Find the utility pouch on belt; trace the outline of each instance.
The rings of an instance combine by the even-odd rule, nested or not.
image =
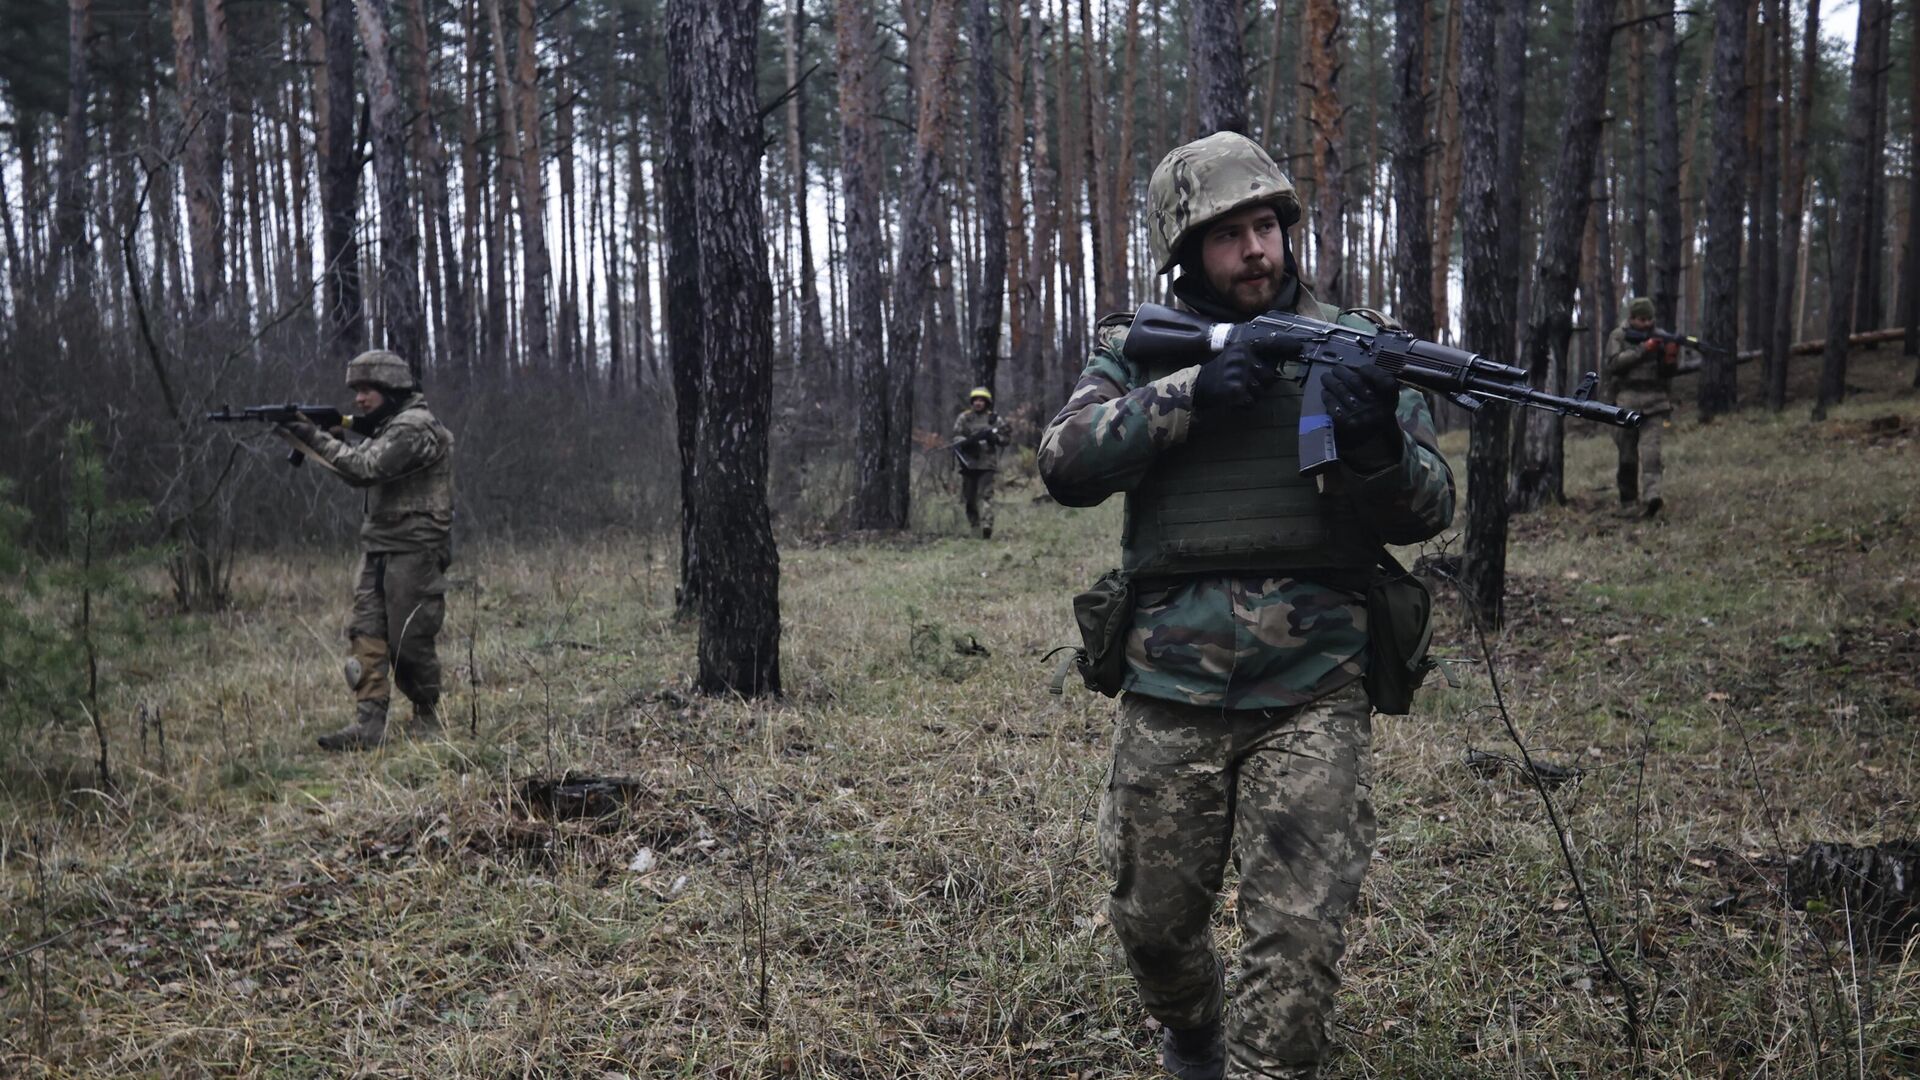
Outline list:
[[[1380,573],[1369,587],[1366,594],[1369,634],[1369,661],[1363,684],[1373,709],[1384,714],[1405,715],[1410,709],[1413,693],[1438,664],[1427,656],[1432,636],[1432,599],[1428,588],[1383,550],[1380,557]]]
[[[1075,596],[1072,605],[1083,643],[1056,672],[1049,688],[1055,694],[1062,694],[1068,664],[1078,671],[1088,688],[1110,697],[1119,694],[1125,675],[1125,636],[1131,624],[1134,605],[1134,593],[1131,572],[1116,569],[1109,571],[1087,590]]]

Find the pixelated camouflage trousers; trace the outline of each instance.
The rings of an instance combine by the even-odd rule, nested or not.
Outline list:
[[[415,705],[435,705],[441,694],[441,672],[435,641],[443,623],[446,556],[438,551],[416,552],[368,553],[363,556],[347,632],[351,647],[346,676],[358,701],[387,701],[393,684]]]
[[[963,469],[961,473],[962,489],[962,499],[969,525],[990,530],[994,523],[993,496],[995,472],[988,470],[975,470]]]
[[[1362,686],[1356,681],[1305,707],[1234,712],[1126,694],[1119,708],[1112,769],[1100,812],[1100,846],[1113,882],[1108,911],[1148,1012],[1165,1025],[1190,1029],[1227,1017],[1228,1077],[1313,1078],[1325,1054],[1345,941],[1343,926],[1357,899],[1375,840],[1369,706]],[[1230,857],[1241,873],[1236,913],[1243,936],[1238,984],[1231,1010],[1226,1007],[1223,967],[1213,945],[1212,914]]]

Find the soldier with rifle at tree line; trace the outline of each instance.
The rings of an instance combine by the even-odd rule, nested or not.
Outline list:
[[[1655,517],[1663,508],[1662,430],[1671,412],[1671,380],[1679,371],[1679,352],[1683,345],[1699,349],[1698,339],[1686,339],[1654,329],[1654,305],[1647,297],[1634,297],[1626,304],[1626,320],[1610,332],[1604,362],[1616,403],[1642,412],[1648,419],[1640,428],[1620,428],[1614,433],[1618,452],[1617,481],[1621,515]]]
[[[369,749],[387,740],[391,688],[396,685],[412,704],[409,734],[422,735],[440,732],[441,672],[435,644],[444,619],[445,570],[450,566],[453,507],[453,436],[431,413],[407,363],[391,351],[375,350],[356,356],[347,366],[346,383],[353,392],[358,415],[344,416],[336,411],[284,415],[285,406],[215,414],[209,419],[226,420],[264,412],[299,456],[311,459],[349,484],[366,490],[360,537],[362,556],[347,633],[351,645],[344,675],[357,705],[354,720],[345,729],[318,738],[321,748],[334,751]],[[338,436],[343,428],[366,437],[352,446]]]
[[[1065,407],[1046,429],[1039,452],[1040,475],[1061,504],[1084,507],[1126,493],[1122,565],[1073,602],[1085,645],[1075,659],[1089,686],[1120,699],[1110,775],[1099,815],[1100,850],[1113,882],[1108,911],[1147,1011],[1163,1025],[1161,1064],[1182,1080],[1246,1076],[1311,1080],[1326,1057],[1344,935],[1374,844],[1370,710],[1403,714],[1427,669],[1430,597],[1384,547],[1425,541],[1451,525],[1456,491],[1419,386],[1473,407],[1490,397],[1620,424],[1636,415],[1588,399],[1594,376],[1570,399],[1529,389],[1524,371],[1403,334],[1378,312],[1321,305],[1300,279],[1287,231],[1302,218],[1296,190],[1261,147],[1224,131],[1172,150],[1154,170],[1148,190],[1151,251],[1184,311],[1153,306],[1100,320],[1097,345]],[[1212,947],[1211,915],[1230,857],[1241,870],[1237,914],[1243,934],[1237,998],[1227,1007],[1223,964]]]
[[[1000,448],[1008,442],[1006,427],[993,412],[993,396],[990,388],[981,385],[970,392],[968,407],[957,415],[952,427],[953,440],[950,444],[962,479],[962,502],[970,527],[978,528],[983,539],[991,539],[994,525],[993,488]]]

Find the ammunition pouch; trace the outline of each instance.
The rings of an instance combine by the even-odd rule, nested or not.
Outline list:
[[[1428,655],[1432,634],[1432,597],[1427,587],[1382,549],[1378,574],[1366,591],[1368,630],[1368,664],[1363,684],[1373,709],[1383,714],[1404,715],[1410,710],[1413,694],[1437,665]]]
[[[1050,690],[1057,695],[1063,692],[1066,672],[1069,666],[1078,672],[1088,688],[1109,697],[1119,694],[1126,675],[1125,638],[1131,625],[1134,606],[1134,591],[1131,572],[1115,569],[1107,572],[1092,586],[1074,597],[1073,608],[1083,643],[1062,664],[1051,683]]]

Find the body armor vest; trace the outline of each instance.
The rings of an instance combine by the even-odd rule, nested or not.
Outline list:
[[[1325,473],[1326,490],[1299,472],[1298,427],[1303,394],[1300,384],[1284,379],[1270,386],[1259,402],[1235,414],[1231,423],[1194,423],[1184,444],[1164,452],[1127,499],[1122,566],[1137,575],[1296,572],[1317,569],[1356,571],[1372,567],[1381,548],[1378,539],[1357,514],[1343,490],[1344,477],[1336,470]],[[1159,378],[1171,372],[1149,371],[1147,378]]]
[[[437,449],[430,459],[408,473],[366,489],[362,533],[363,545],[369,550],[434,550],[448,546],[453,518],[453,493],[452,434],[417,401],[411,402],[385,424],[379,434],[387,434],[402,426],[417,427],[428,431]]]

